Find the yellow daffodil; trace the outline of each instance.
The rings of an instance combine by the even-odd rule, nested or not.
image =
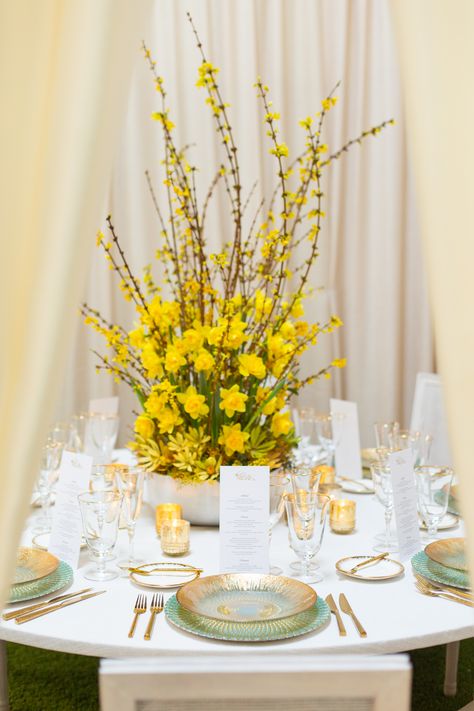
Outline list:
[[[251,375],[261,380],[266,374],[266,368],[262,359],[262,358],[253,354],[241,354],[238,359],[239,361],[239,371],[242,375],[247,376]]]
[[[152,419],[144,415],[139,415],[135,421],[134,426],[134,431],[139,435],[145,440],[149,439],[154,435],[155,426]]]
[[[240,424],[228,426],[224,425],[222,429],[222,433],[217,442],[224,445],[225,449],[225,453],[229,456],[233,455],[235,452],[242,453],[245,451],[245,444],[249,438],[249,434],[246,432],[242,432]]]
[[[248,398],[246,394],[240,392],[238,384],[234,384],[230,389],[226,389],[222,388],[220,392],[220,399],[219,408],[225,411],[225,413],[228,417],[232,417],[235,412],[245,412],[245,404]]]
[[[151,417],[156,418],[161,412],[166,405],[168,401],[168,395],[165,393],[159,393],[153,390],[147,399],[145,403],[145,410]]]
[[[273,416],[271,426],[271,431],[274,437],[278,437],[282,435],[286,435],[290,432],[293,427],[290,416],[290,414],[288,411],[283,413],[278,413]]]
[[[210,371],[214,366],[215,362],[214,358],[210,352],[203,348],[199,350],[199,351],[194,361],[194,365],[197,372],[206,371]]]
[[[165,368],[168,372],[175,373],[184,365],[186,364],[186,360],[175,347],[169,346],[166,351],[165,364]]]
[[[143,366],[147,372],[148,376],[153,379],[153,378],[162,377],[163,373],[163,367],[161,359],[157,354],[152,343],[146,343],[141,353],[141,359]]]
[[[165,433],[171,434],[176,426],[182,424],[182,419],[177,411],[170,407],[164,407],[157,416],[158,425],[160,433],[164,434]]]
[[[178,394],[177,398],[180,403],[183,404],[185,412],[189,414],[192,419],[197,419],[208,414],[209,408],[205,401],[205,396],[198,394],[194,386],[189,386],[184,394]]]

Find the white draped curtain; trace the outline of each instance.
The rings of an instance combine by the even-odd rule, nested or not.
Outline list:
[[[269,196],[275,183],[275,166],[269,155],[262,110],[253,85],[258,74],[270,87],[275,111],[281,112],[281,134],[294,157],[303,146],[303,131],[297,121],[319,110],[320,102],[340,79],[339,102],[328,116],[324,139],[332,152],[365,129],[393,116],[396,126],[354,148],[329,168],[326,181],[325,223],[320,243],[321,255],[311,280],[317,291],[309,306],[312,317],[323,319],[331,313],[339,313],[346,326],[335,334],[321,339],[316,348],[305,355],[303,367],[308,374],[335,357],[347,356],[348,364],[333,380],[314,383],[300,397],[301,403],[326,409],[331,394],[358,402],[363,444],[372,445],[372,422],[396,417],[408,425],[416,372],[433,370],[432,337],[405,133],[404,108],[400,93],[398,64],[387,0],[154,0],[154,13],[144,36],[167,87],[170,112],[181,145],[190,144],[189,157],[199,167],[198,186],[202,200],[222,156],[205,98],[195,86],[199,56],[185,12],[190,10],[210,60],[220,68],[219,80],[225,98],[231,105],[230,114],[239,149],[244,194],[258,181],[252,206],[256,207],[260,195]],[[158,242],[159,226],[145,181],[144,170],[149,169],[160,200],[162,191],[160,127],[149,118],[158,107],[158,98],[144,60],[136,68],[125,126],[110,188],[108,208],[131,264],[137,271],[152,260]],[[117,388],[121,395],[122,441],[126,441],[131,410],[136,406],[133,396],[103,375],[95,375],[93,349],[103,345],[78,319],[67,375],[56,413],[59,418],[87,406],[88,398],[109,395]],[[84,299],[110,320],[130,327],[134,314],[122,299],[98,249],[92,256]],[[229,216],[224,195],[218,194],[210,212],[208,241],[216,249],[229,238]]]

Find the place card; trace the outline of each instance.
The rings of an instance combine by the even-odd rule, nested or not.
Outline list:
[[[334,416],[333,427],[334,438],[336,443],[335,454],[335,461],[336,471],[338,475],[354,479],[360,479],[362,476],[362,470],[358,415],[357,404],[353,402],[331,398],[330,403],[330,411],[332,416]]]
[[[90,399],[89,403],[89,412],[94,413],[98,413],[104,415],[117,415],[119,406],[119,397],[109,397],[105,398]]]
[[[269,506],[270,486],[268,466],[222,466],[220,470],[220,572],[240,572],[269,574]]]
[[[401,561],[408,559],[421,550],[422,546],[420,535],[416,488],[414,474],[413,452],[409,449],[393,452],[387,456],[391,474],[394,509],[399,549],[399,557]]]
[[[66,562],[74,568],[78,567],[80,549],[83,530],[81,514],[78,499],[79,494],[88,490],[93,460],[89,455],[64,451],[62,456],[58,481],[50,541],[48,550],[62,560]]]

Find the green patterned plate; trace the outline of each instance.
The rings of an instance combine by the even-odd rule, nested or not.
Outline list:
[[[73,570],[66,562],[61,561],[59,565],[55,571],[49,575],[43,578],[29,582],[16,584],[11,587],[10,592],[9,603],[16,603],[36,598],[48,594],[52,593],[70,584],[73,579]]]
[[[290,617],[270,621],[254,622],[230,622],[217,620],[197,615],[181,607],[174,594],[166,603],[165,612],[167,619],[173,624],[183,630],[199,636],[227,641],[250,642],[265,642],[286,639],[306,634],[320,628],[327,623],[331,614],[328,606],[323,599],[318,597],[315,605],[307,610]]]
[[[418,573],[431,581],[464,589],[470,589],[469,579],[467,573],[456,569],[446,567],[432,560],[426,555],[424,551],[421,551],[412,557],[411,561],[413,569]]]

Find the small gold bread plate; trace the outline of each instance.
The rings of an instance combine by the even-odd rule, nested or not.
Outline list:
[[[376,582],[396,578],[404,573],[404,566],[398,561],[389,558],[385,558],[360,568],[354,572],[350,572],[355,566],[373,557],[369,555],[359,555],[357,556],[351,556],[343,558],[336,562],[335,566],[338,571],[345,576],[364,581],[372,581]]]

